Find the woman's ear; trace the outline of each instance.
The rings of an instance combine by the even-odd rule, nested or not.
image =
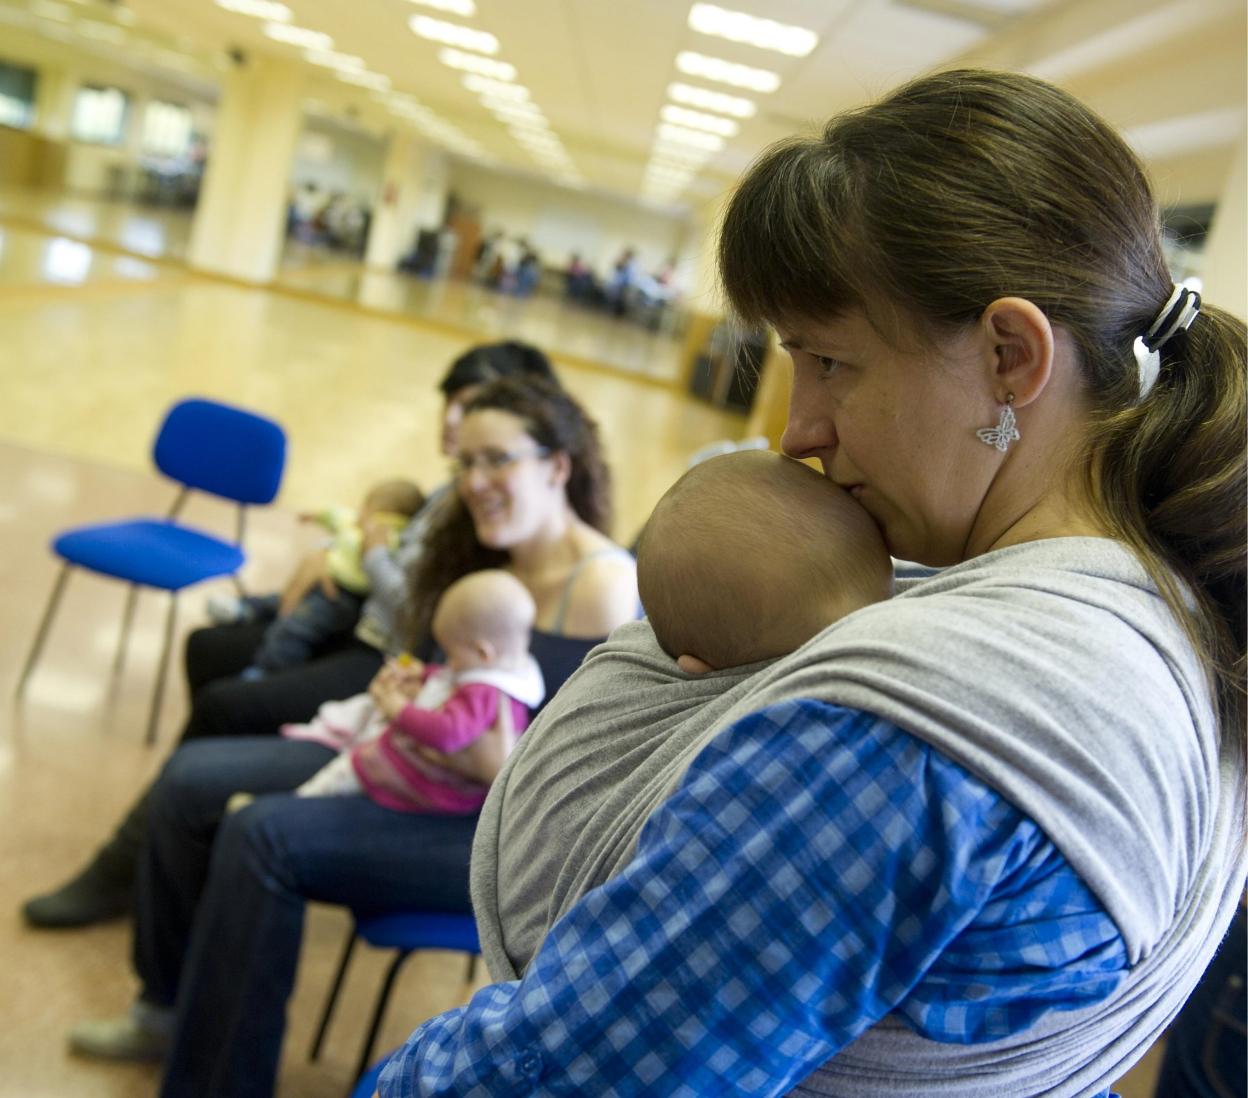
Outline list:
[[[1013,393],[1015,407],[1023,407],[1037,398],[1049,382],[1054,362],[1054,332],[1049,319],[1035,304],[1023,298],[1008,297],[995,300],[986,308],[979,321],[994,385],[1000,390],[993,397],[1003,404],[1007,393]]]
[[[572,465],[570,456],[564,451],[555,451],[549,458],[555,479],[554,482],[560,486],[566,485],[571,476]]]

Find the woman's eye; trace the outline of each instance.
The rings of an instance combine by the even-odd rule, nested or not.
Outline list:
[[[834,369],[840,365],[839,360],[826,356],[814,355],[814,359],[819,368],[825,375],[831,373]]]

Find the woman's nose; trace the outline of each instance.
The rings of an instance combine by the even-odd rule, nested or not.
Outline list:
[[[487,487],[489,479],[485,472],[478,463],[474,461],[470,464],[465,466],[460,476],[460,492],[471,495],[481,492]]]
[[[812,397],[806,386],[795,380],[790,399],[788,418],[781,440],[781,450],[792,457],[799,459],[817,457],[836,447],[837,435],[831,419]]]

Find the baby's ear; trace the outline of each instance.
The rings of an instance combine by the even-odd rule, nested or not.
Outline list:
[[[677,659],[677,665],[679,669],[687,674],[696,675],[704,674],[716,670],[712,666],[695,656],[684,654]]]

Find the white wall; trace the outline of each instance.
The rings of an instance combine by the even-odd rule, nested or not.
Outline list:
[[[679,252],[687,234],[687,222],[600,195],[561,188],[533,179],[494,172],[455,160],[450,171],[449,188],[464,207],[478,210],[484,232],[501,229],[510,236],[527,236],[548,266],[563,266],[572,250],[579,250],[584,260],[601,274],[605,274],[624,247],[636,248],[644,269],[655,269]]]
[[[290,175],[292,184],[315,183],[321,191],[327,193],[342,192],[368,206],[375,203],[381,184],[385,151],[384,142],[366,133],[338,126],[313,116],[308,116],[296,147]]]

